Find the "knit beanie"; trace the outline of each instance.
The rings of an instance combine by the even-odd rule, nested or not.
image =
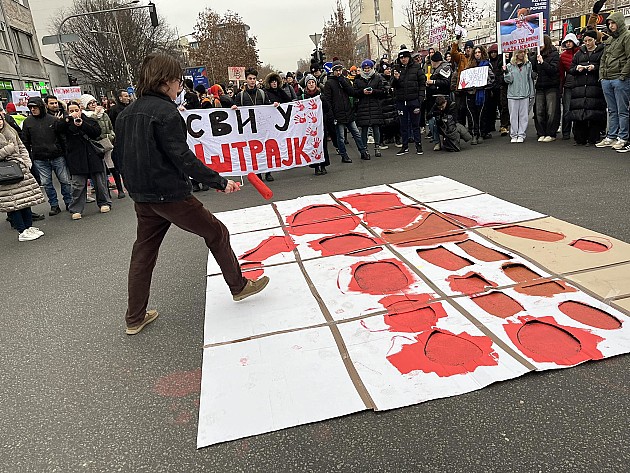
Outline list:
[[[314,83],[317,83],[317,81],[315,77],[311,74],[306,74],[306,76],[304,78],[304,84],[307,85],[308,81],[312,80],[316,82]]]
[[[337,60],[336,59],[333,63],[331,70],[334,71],[337,69],[343,69],[344,66],[343,65],[341,61]]]
[[[14,103],[10,102],[6,105],[5,109],[7,113],[15,113],[16,111],[16,107]]]
[[[83,109],[87,110],[88,108],[88,103],[92,101],[96,101],[95,97],[89,94],[84,94],[80,96],[79,101]]]
[[[217,97],[221,95],[223,95],[224,92],[221,86],[217,84],[215,84],[209,88],[210,92],[213,96]]]
[[[499,53],[498,52],[498,45],[495,43],[488,48],[488,53],[495,52]]]
[[[405,57],[403,56],[411,57],[411,51],[408,49],[407,49],[406,45],[402,44],[398,53],[398,58]]]
[[[361,64],[361,69],[365,68],[366,67],[374,68],[374,63],[373,61],[369,59],[365,59]]]
[[[588,36],[596,40],[597,40],[598,36],[597,31],[593,30],[586,30],[582,35],[583,38]],[[7,108],[8,110],[8,105]]]
[[[443,61],[443,57],[441,53],[438,51],[436,51],[430,58],[431,62],[439,62]]]
[[[464,49],[469,48],[474,48],[474,44],[472,40],[469,40],[465,42],[465,44]]]

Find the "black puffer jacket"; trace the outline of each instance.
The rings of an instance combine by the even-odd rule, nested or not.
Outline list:
[[[574,78],[573,86],[571,95],[570,112],[570,116],[572,120],[580,121],[593,120],[606,121],[606,103],[599,77],[600,62],[605,48],[603,44],[599,44],[593,52],[587,52],[585,45],[577,51],[573,57],[572,64],[569,72]],[[592,71],[577,71],[577,65],[587,66],[592,64],[596,68]]]
[[[347,124],[354,121],[354,111],[350,99],[355,93],[352,85],[349,80],[342,76],[338,77],[331,73],[325,83],[323,94],[331,106],[334,118],[338,123]]]
[[[88,140],[88,138],[95,140],[100,136],[102,131],[100,126],[96,120],[88,117],[82,113],[81,118],[83,122],[80,127],[75,125],[73,117],[69,116],[64,119],[60,122],[60,130],[66,135],[66,164],[71,175],[86,175],[94,173],[105,172],[104,162],[102,157],[97,155]]]
[[[435,101],[435,97],[438,95],[450,96],[450,86],[452,71],[450,62],[442,61],[436,68],[432,68],[430,78],[434,83],[426,86],[426,110],[430,111]]]
[[[292,100],[290,96],[282,88],[282,79],[277,73],[273,73],[268,74],[264,81],[264,89],[269,99],[273,103],[286,103]],[[270,83],[274,81],[276,82],[276,88],[272,88]]]
[[[360,75],[355,78],[354,85],[358,100],[356,116],[357,125],[363,127],[373,125],[381,126],[385,124],[385,121],[382,108],[382,99],[385,94],[385,82],[379,73],[374,72],[372,76],[367,80]],[[367,95],[363,92],[368,87],[372,87],[372,93]]]
[[[535,86],[536,90],[545,90],[555,88],[559,88],[560,82],[559,62],[560,60],[558,50],[554,47],[552,47],[548,54],[542,54],[543,58],[543,63],[539,64],[535,53],[529,56],[531,61],[533,70],[537,75],[536,85]]]
[[[406,65],[399,64],[395,68],[401,74],[398,79],[394,78],[392,82],[394,89],[394,100],[398,102],[408,102],[417,101],[422,102],[425,96],[426,82],[426,76],[419,64],[411,62]]]
[[[391,83],[394,77],[383,74],[382,77],[385,83],[385,95],[381,102],[382,111],[384,116],[385,124],[386,125],[393,123],[398,123],[398,112],[394,100],[393,95],[393,91]]]
[[[127,107],[118,117],[115,129],[117,143],[114,152],[113,158],[117,168],[121,170],[127,188],[132,199],[137,202],[174,202],[183,200],[193,194],[189,176],[199,182],[221,190],[225,189],[227,180],[201,162],[190,149],[186,141],[187,137],[186,125],[175,104],[167,95],[147,93]]]
[[[28,101],[36,104],[41,112],[38,116],[32,115],[26,118],[23,123],[21,138],[30,155],[31,159],[36,160],[51,160],[64,156],[65,150],[64,141],[60,127],[60,120],[47,113],[43,100],[38,97],[33,97]]]

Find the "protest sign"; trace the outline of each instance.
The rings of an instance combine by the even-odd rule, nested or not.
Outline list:
[[[499,50],[500,53],[513,52],[518,50],[533,49],[543,45],[543,19],[542,12],[534,15],[502,21],[497,23],[497,34]]]
[[[214,109],[187,111],[181,112],[187,126],[187,141],[190,148],[205,165],[224,175],[233,176],[246,175],[251,172],[258,173],[268,172],[315,164],[323,162],[324,132],[322,103],[319,97],[273,106],[240,107],[236,109]]]
[[[228,80],[235,81],[240,81],[245,80],[245,67],[228,67]]]
[[[482,66],[461,70],[458,86],[458,89],[468,89],[478,87],[483,87],[487,85],[488,80],[489,66]]]
[[[524,17],[541,13],[543,17],[541,24],[543,31],[548,31],[548,23],[550,19],[550,0],[522,0],[519,2],[514,2],[510,0],[497,0],[496,11],[497,22],[500,22],[512,19],[524,18]]]
[[[430,29],[429,36],[429,43],[432,45],[436,44],[442,41],[446,38],[447,34],[447,29],[446,25],[443,25]]]
[[[61,87],[53,88],[53,94],[58,100],[67,101],[79,99],[82,94],[81,87]]]
[[[17,111],[24,112],[28,111],[27,105],[29,98],[34,97],[41,97],[40,91],[27,90],[29,91],[11,91],[12,97],[12,101],[15,105]]]
[[[184,79],[190,79],[193,83],[193,88],[199,85],[203,85],[207,90],[210,86],[210,84],[207,75],[207,70],[206,66],[197,66],[195,67],[189,67],[184,70]]]

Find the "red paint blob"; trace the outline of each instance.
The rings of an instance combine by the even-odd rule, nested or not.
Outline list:
[[[507,263],[502,266],[502,270],[506,275],[515,282],[520,283],[530,281],[535,279],[540,278],[540,275],[529,268],[523,264],[519,263]]]
[[[432,264],[451,271],[456,271],[465,267],[473,264],[472,262],[453,253],[447,249],[441,246],[436,248],[422,249],[416,250],[417,254],[426,261]]]
[[[158,379],[153,388],[153,392],[164,397],[174,397],[179,398],[200,392],[201,382],[201,368],[193,371],[178,371],[162,377]]]
[[[275,255],[285,252],[293,251],[297,246],[289,236],[271,236],[264,240],[257,246],[253,249],[246,252],[238,258],[239,259],[258,262],[263,261]]]
[[[548,242],[554,242],[559,241],[565,238],[565,234],[533,228],[517,225],[505,227],[496,229],[496,231],[512,236],[529,239]]]
[[[479,307],[488,313],[497,317],[507,318],[512,316],[525,309],[515,300],[506,294],[497,291],[471,298]]]
[[[587,331],[576,328],[559,325],[552,317],[544,317],[534,318],[530,316],[523,316],[518,318],[519,322],[515,323],[509,322],[504,328],[509,337],[521,352],[536,362],[549,362],[565,366],[571,366],[592,359],[600,359],[604,357],[597,347],[598,343],[604,339]]]
[[[418,240],[425,240],[436,237],[451,238],[445,241],[461,241],[463,233],[453,233],[462,229],[458,226],[435,213],[429,213],[427,217],[401,231],[383,231],[383,238],[390,243],[397,244],[403,244],[408,243],[417,244]],[[422,244],[427,244],[426,241]]]
[[[256,280],[264,275],[264,270],[260,262],[246,262],[241,264],[241,269],[244,277],[251,280]]]
[[[497,284],[484,278],[484,277],[475,272],[469,272],[462,276],[452,275],[446,278],[450,287],[453,291],[469,295],[484,292],[488,286],[492,286],[496,287]]]
[[[315,250],[321,252],[322,256],[328,256],[346,254],[353,256],[364,256],[376,253],[382,251],[382,248],[376,246],[384,244],[382,240],[358,233],[346,233],[348,234],[336,235],[309,242],[309,246]]]
[[[373,212],[366,212],[363,216],[363,220],[370,226],[389,230],[394,229],[404,228],[416,220],[422,215],[428,215],[428,212],[427,212],[415,207],[409,206]]]
[[[384,323],[388,325],[390,332],[399,332],[414,333],[432,329],[436,324],[438,319],[448,316],[440,303],[429,304],[427,303],[430,298],[430,294],[421,294],[419,295],[397,296],[389,296],[382,299],[379,302],[388,309],[388,314],[384,316]]]
[[[612,248],[612,244],[608,241],[601,242],[595,241],[591,239],[580,238],[568,244],[585,252],[592,252],[596,253],[608,251]]]
[[[402,349],[397,353],[387,356],[388,361],[402,374],[407,374],[413,371],[421,371],[425,373],[434,373],[441,377],[445,377],[473,372],[480,366],[497,366],[498,358],[492,347],[492,340],[485,336],[473,336],[466,333],[456,334],[443,330],[433,330],[418,334],[414,343],[403,345]]]
[[[514,287],[514,291],[527,295],[532,296],[551,297],[557,294],[568,292],[576,292],[576,289],[567,286],[564,282],[558,281],[542,281],[544,282],[526,283],[522,283]]]
[[[375,193],[363,194],[354,194],[339,198],[339,200],[345,202],[357,210],[365,212],[371,212],[379,210],[389,209],[395,207],[400,207],[404,205],[400,199],[396,194],[389,192],[373,192]]]
[[[414,281],[414,277],[410,272],[400,261],[393,259],[387,259],[385,260],[370,262],[359,262],[352,266],[352,279],[349,285],[351,290],[376,295],[400,291],[408,287]]]
[[[467,227],[474,227],[479,225],[477,221],[471,218],[447,212],[443,212],[443,214],[464,225]]]
[[[338,205],[313,205],[304,208],[287,217],[287,222],[291,233],[298,236],[308,234],[331,234],[346,233],[355,229],[360,224],[360,219],[356,216],[350,214],[348,210]]]
[[[577,321],[583,324],[602,329],[609,330],[619,329],[622,325],[622,322],[612,315],[607,313],[604,311],[580,302],[570,301],[560,303],[559,310],[572,319]]]
[[[459,247],[471,256],[481,261],[490,262],[512,259],[510,256],[481,244],[472,240],[467,240],[456,244]]]

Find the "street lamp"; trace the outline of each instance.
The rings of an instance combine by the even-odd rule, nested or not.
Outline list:
[[[91,30],[90,33],[95,34],[106,34],[117,35],[119,40],[123,59],[126,69],[129,82],[129,85],[133,87],[133,81],[129,63],[128,62],[120,32],[117,27],[118,32],[101,31],[95,30]]]

